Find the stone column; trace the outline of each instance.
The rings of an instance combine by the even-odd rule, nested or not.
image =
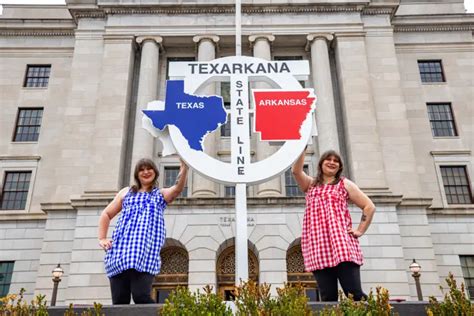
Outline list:
[[[276,38],[272,35],[264,34],[250,35],[249,40],[253,47],[254,58],[255,57],[268,60],[271,60],[271,43]],[[257,185],[257,196],[263,197],[266,196],[281,196],[281,177],[275,177],[274,179]],[[276,152],[279,147],[272,146],[267,142],[260,141],[257,138],[256,155],[257,161],[262,160]],[[268,89],[272,87],[265,83],[261,82],[255,84],[255,89]],[[255,136],[259,137],[261,136],[257,135]]]
[[[136,109],[132,156],[131,163],[131,180],[133,176],[134,167],[137,161],[142,158],[152,158],[154,153],[154,139],[146,130],[142,128],[142,119],[143,115],[142,110],[147,108],[147,103],[157,99],[158,85],[159,48],[162,42],[162,37],[158,36],[141,36],[136,38],[137,44],[141,44],[141,57]]]
[[[319,34],[311,34],[307,36],[308,43],[311,51],[311,70],[314,89],[318,99],[316,109],[316,118],[318,134],[318,141],[319,151],[321,154],[330,149],[340,152],[334,98],[328,49],[328,42],[332,41],[334,35],[321,33]]]
[[[387,187],[384,171],[384,164],[377,126],[377,120],[375,112],[367,60],[366,41],[364,33],[336,33],[336,44],[335,48],[337,72],[344,118],[345,137],[347,137],[347,155],[345,159],[350,165],[352,173],[351,177],[362,189],[386,189]]]
[[[194,36],[193,39],[197,46],[198,61],[209,61],[216,58],[216,45],[219,41],[219,37],[215,35],[200,35],[198,36]],[[217,184],[209,179],[203,177],[197,173],[193,171],[192,192],[192,197],[213,197],[217,196]],[[216,147],[219,140],[218,137],[218,132],[207,135],[204,141],[204,145],[205,153],[212,157],[216,157]],[[199,90],[199,95],[216,95],[216,85],[212,83]]]

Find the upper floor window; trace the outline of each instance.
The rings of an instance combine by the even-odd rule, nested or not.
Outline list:
[[[452,111],[451,103],[428,103],[427,106],[428,112],[432,133],[434,137],[453,136],[457,136],[457,132],[455,127],[454,118]]]
[[[441,60],[418,60],[418,65],[420,73],[421,81],[425,83],[434,82],[445,82],[445,77],[443,71]]]
[[[449,204],[472,204],[472,196],[468,178],[466,168],[465,166],[440,166],[441,173],[445,192],[448,205]]]
[[[27,65],[27,69],[24,83],[24,87],[46,87],[48,86],[51,68],[51,65]]]
[[[292,197],[299,196],[303,196],[306,194],[305,193],[301,191],[297,183],[292,174],[291,169],[287,169],[285,173],[285,180],[286,196],[294,196]],[[308,165],[304,165],[303,169],[306,174],[308,174]]]
[[[224,186],[225,193],[224,191],[225,198],[226,197],[235,197],[235,186]]]
[[[170,62],[178,62],[191,61],[195,61],[195,58],[193,57],[169,57],[167,58],[166,71],[166,78],[168,81],[169,77],[169,66]]]
[[[474,300],[474,256],[472,255],[461,255],[460,257],[460,261],[464,279],[468,294],[472,301],[473,298]]]
[[[0,209],[7,210],[21,210],[25,209],[27,199],[28,195],[32,171],[6,171],[2,191]]]
[[[165,167],[164,170],[164,187],[170,187],[176,184],[178,174],[179,174],[180,167],[176,167],[172,166],[173,167]],[[179,197],[186,197],[187,195],[187,186],[185,186]]]
[[[13,270],[14,262],[12,261],[4,261],[0,262],[0,297],[5,297],[9,292]]]
[[[43,113],[43,108],[19,108],[13,139],[14,142],[26,142],[31,141],[33,142],[38,141],[39,134]]]

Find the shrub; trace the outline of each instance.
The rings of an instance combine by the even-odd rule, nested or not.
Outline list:
[[[310,315],[312,314],[311,310],[308,306],[308,298],[306,297],[304,287],[300,284],[294,285],[290,285],[285,283],[284,288],[277,288],[278,297],[274,306],[272,310],[272,315],[291,315],[295,316],[304,315]]]
[[[282,315],[302,316],[311,315],[311,311],[307,303],[307,298],[304,292],[304,287],[301,285],[292,285],[285,283],[283,288],[277,288],[278,297],[272,298],[270,294],[270,285],[264,284],[258,285],[253,281],[251,280],[247,282],[241,282],[240,286],[236,288],[235,293],[236,298],[235,302],[237,309],[237,315],[256,315],[260,316],[269,315]]]
[[[11,316],[9,315],[16,316],[47,316],[48,314],[46,304],[45,295],[37,295],[31,302],[29,305],[24,299],[24,292],[26,291],[23,287],[18,295],[14,294],[10,294],[0,299],[0,315]]]
[[[466,295],[465,290],[464,284],[462,282],[459,290],[456,282],[452,273],[449,273],[448,278],[446,278],[446,282],[449,288],[449,292],[444,294],[444,301],[438,302],[436,298],[432,296],[429,299],[429,305],[426,309],[428,315],[431,316],[435,315],[438,316],[465,316],[463,315],[469,316],[474,315],[474,307]],[[444,292],[442,287],[440,287],[441,291]]]
[[[102,311],[102,309],[103,305],[99,303],[94,302],[94,309],[89,308],[83,311],[80,315],[81,316],[105,316],[105,315]],[[74,311],[74,305],[70,302],[69,307],[66,311],[65,310],[64,316],[79,316],[79,314],[78,313]]]
[[[241,282],[240,286],[235,288],[235,303],[237,310],[237,315],[269,315],[269,311],[273,308],[274,302],[271,298],[270,293],[270,286],[265,283],[260,285],[256,284],[252,279],[247,282]]]
[[[191,293],[187,288],[179,287],[174,291],[170,295],[166,300],[164,305],[161,311],[161,315],[171,315],[175,316],[182,315],[204,315],[231,316],[232,312],[229,307],[226,306],[223,300],[220,296],[213,293],[211,286],[207,285],[204,289],[204,293],[200,293],[199,289],[196,293]]]
[[[398,315],[392,311],[392,307],[389,303],[389,294],[388,290],[381,287],[376,287],[376,295],[374,296],[371,290],[366,301],[354,301],[352,295],[349,294],[349,297],[345,297],[342,292],[339,293],[340,301],[339,305],[330,308],[326,308],[320,312],[319,316],[383,316]]]

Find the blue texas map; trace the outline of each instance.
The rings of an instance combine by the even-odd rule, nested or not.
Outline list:
[[[175,125],[180,131],[184,138],[188,141],[190,148],[199,151],[203,151],[203,143],[205,135],[215,130],[221,125],[226,123],[227,119],[227,115],[223,103],[222,97],[218,96],[200,96],[184,93],[184,80],[168,80],[166,88],[165,110],[143,110],[143,113],[152,120],[153,126],[161,130],[167,125]]]

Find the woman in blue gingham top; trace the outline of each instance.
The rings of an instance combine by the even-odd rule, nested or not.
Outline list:
[[[167,205],[173,201],[180,193],[185,185],[187,170],[187,166],[182,162],[176,185],[161,190],[156,187],[158,171],[152,160],[142,159],[137,163],[134,174],[136,184],[130,188],[125,188],[121,190],[110,204],[104,209],[99,220],[99,244],[106,251],[105,260],[105,269],[110,280],[113,304],[129,304],[131,295],[135,303],[154,303],[150,295],[154,276],[159,273],[161,264],[160,251],[165,241],[166,233],[164,219],[164,211]],[[117,215],[122,210],[111,239],[106,238],[107,232],[111,219]]]

